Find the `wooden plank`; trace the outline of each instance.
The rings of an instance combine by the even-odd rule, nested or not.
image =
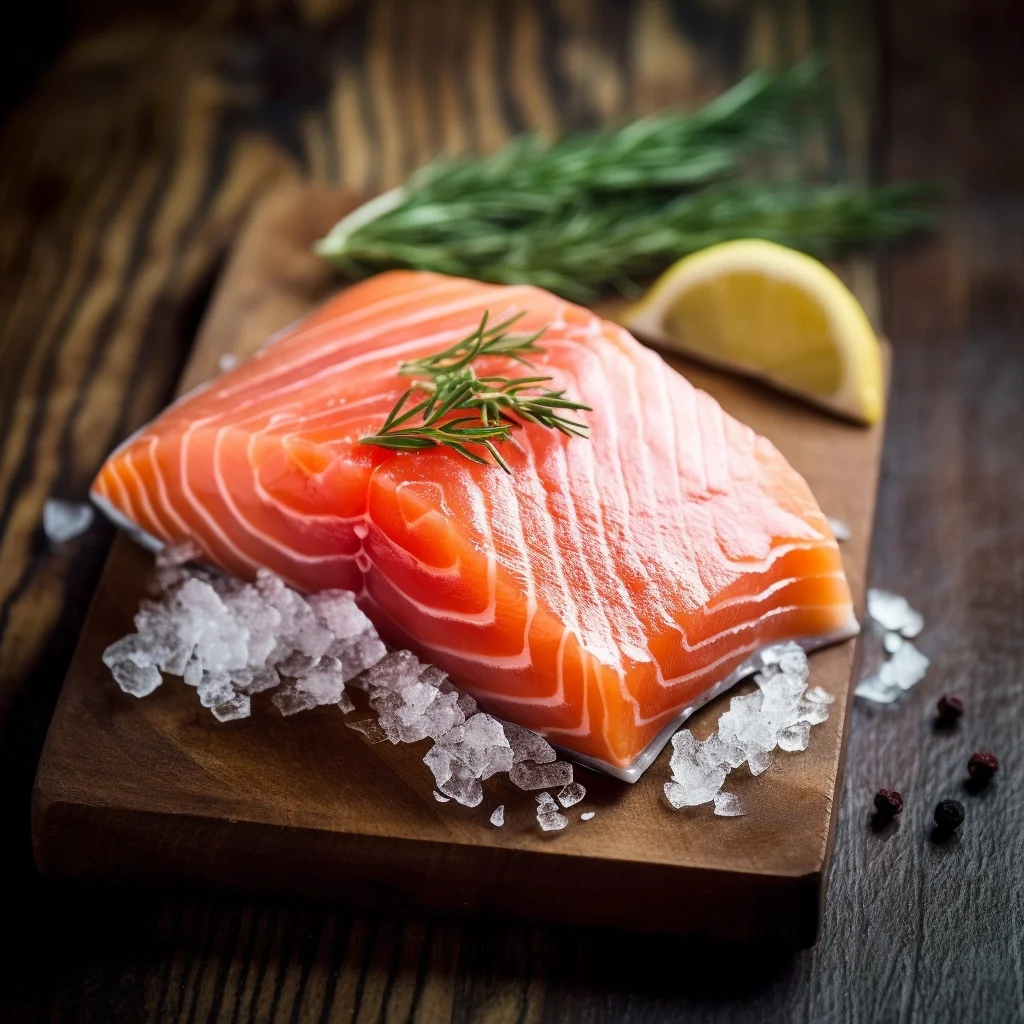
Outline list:
[[[810,750],[799,757],[783,757],[761,778],[737,771],[729,782],[751,813],[736,819],[715,818],[710,807],[671,813],[660,795],[668,777],[667,750],[635,787],[579,769],[597,818],[550,837],[536,829],[533,798],[496,779],[487,786],[487,803],[474,810],[435,803],[429,773],[420,760],[429,744],[368,746],[333,708],[282,719],[267,705],[245,723],[219,727],[181,686],[167,686],[142,702],[120,694],[99,659],[104,647],[126,631],[143,590],[148,555],[119,538],[99,587],[53,721],[36,784],[34,840],[38,864],[47,873],[148,882],[193,881],[284,891],[392,909],[475,912],[796,944],[812,942],[817,929],[841,762],[855,645],[850,642],[812,656],[813,679],[838,698],[828,723],[815,730]],[[267,199],[243,234],[210,309],[183,386],[208,378],[224,352],[247,353],[338,286],[309,247],[350,204],[346,195],[318,186],[291,187]],[[825,510],[848,521],[854,534],[843,555],[856,599],[862,598],[882,432],[843,424],[752,384],[687,364],[685,371],[735,415],[772,439],[809,481]],[[720,700],[691,720],[698,735],[710,731],[723,706]],[[496,831],[486,820],[496,803],[506,804],[506,826]]]

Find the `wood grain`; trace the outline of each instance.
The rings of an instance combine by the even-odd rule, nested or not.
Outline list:
[[[368,80],[370,50],[404,45],[394,32],[372,34],[365,5],[319,0],[75,4],[77,24],[62,26],[52,7],[34,23],[72,36],[61,58],[0,127],[0,629],[0,873],[6,883],[5,925],[15,950],[0,961],[0,1016],[15,1021],[680,1021],[1012,1021],[1024,1019],[1024,882],[1020,873],[1024,784],[1019,759],[1024,649],[1020,450],[1022,289],[1021,7],[1013,0],[908,0],[878,6],[845,0],[566,2],[479,3],[498,24],[471,70],[463,56],[480,23],[462,15],[470,3],[434,3],[421,46],[406,50],[425,91],[432,144],[461,152],[482,144],[478,78],[494,76],[505,128],[554,130],[594,121],[620,101],[625,114],[710,94],[748,68],[822,46],[832,58],[843,114],[800,152],[833,174],[934,175],[954,182],[947,219],[935,239],[889,260],[881,309],[859,277],[858,294],[881,311],[895,346],[895,381],[872,576],[908,595],[931,619],[922,643],[935,665],[911,704],[888,713],[856,706],[827,911],[818,947],[793,958],[770,949],[740,959],[714,947],[504,924],[469,925],[192,891],[169,895],[38,881],[28,858],[28,793],[46,726],[112,534],[101,526],[59,552],[48,549],[38,530],[42,499],[52,490],[79,498],[106,448],[170,397],[221,253],[265,174],[304,172],[359,188],[382,187],[378,107],[405,125],[412,115],[405,103],[376,96]],[[984,800],[965,800],[970,818],[956,847],[929,846],[929,811],[938,796],[957,792],[965,758],[975,745],[996,750],[1005,768]],[[865,826],[870,797],[879,784],[901,785],[909,804],[898,832],[875,835]],[[956,734],[934,736],[928,706],[945,688],[963,692],[973,710]],[[200,197],[178,185],[186,165],[204,181]],[[202,131],[182,131],[186,110]],[[144,203],[122,209],[145,186]]]
[[[103,648],[130,630],[152,559],[125,538],[117,538],[51,724],[35,785],[33,838],[37,863],[45,873],[104,881],[201,882],[291,893],[381,908],[539,918],[564,924],[609,926],[789,945],[810,944],[817,932],[854,662],[853,641],[812,656],[812,680],[836,698],[828,723],[814,730],[814,742],[800,758],[779,756],[769,772],[755,779],[742,770],[729,778],[729,789],[751,810],[738,819],[715,818],[710,807],[672,814],[661,797],[669,774],[667,749],[635,786],[576,769],[588,801],[571,812],[572,827],[554,837],[536,828],[534,799],[500,778],[487,785],[485,804],[472,811],[435,802],[423,755],[428,744],[368,746],[333,708],[282,720],[268,704],[242,725],[220,728],[181,686],[165,686],[155,698],[139,702],[118,692],[100,659]],[[320,185],[290,185],[267,196],[242,232],[211,303],[180,387],[183,392],[216,375],[222,354],[249,355],[270,336],[321,304],[339,285],[311,247],[358,199]],[[854,536],[841,550],[856,603],[861,607],[883,431],[843,424],[752,383],[670,359],[732,414],[769,438],[805,477],[822,506],[848,523]],[[689,724],[699,737],[711,732],[726,701],[725,697],[694,715]],[[498,831],[487,820],[498,803],[506,807],[506,825]],[[582,809],[597,809],[593,822],[577,821]]]

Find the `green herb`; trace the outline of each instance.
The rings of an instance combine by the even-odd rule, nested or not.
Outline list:
[[[356,278],[391,267],[412,267],[503,283],[531,283],[581,301],[609,287],[628,288],[633,279],[654,275],[683,254],[736,237],[764,237],[822,256],[842,245],[900,236],[931,221],[925,203],[932,191],[912,184],[868,189],[849,185],[811,187],[741,179],[745,155],[787,141],[801,106],[818,94],[821,62],[811,59],[782,74],[754,73],[693,115],[663,114],[615,130],[571,135],[548,145],[533,136],[518,138],[490,157],[436,162],[412,176],[406,185],[376,198],[340,222],[315,248],[345,273]]]
[[[568,436],[588,437],[587,425],[558,414],[562,411],[590,411],[590,406],[567,399],[564,391],[554,391],[540,386],[553,378],[546,376],[508,378],[500,376],[477,377],[471,364],[480,357],[503,357],[531,367],[526,355],[544,351],[535,344],[544,329],[531,335],[512,335],[507,329],[524,315],[515,314],[496,326],[488,327],[489,314],[485,311],[475,331],[449,348],[428,357],[401,364],[400,374],[428,376],[428,380],[415,382],[396,403],[378,433],[362,438],[360,443],[402,451],[446,446],[473,462],[486,465],[488,460],[467,446],[480,446],[506,472],[512,471],[496,446],[507,441],[515,442],[511,432],[525,421],[558,430]],[[473,415],[449,417],[460,411],[472,411]],[[405,425],[417,417],[418,422],[410,426]]]

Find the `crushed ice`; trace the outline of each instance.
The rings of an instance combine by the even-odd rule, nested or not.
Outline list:
[[[479,711],[473,698],[455,688],[445,673],[434,666],[422,664],[410,651],[392,651],[370,668],[363,679],[371,707],[378,713],[378,727],[393,744],[430,739],[434,741],[423,760],[432,773],[438,792],[464,806],[477,807],[483,800],[482,782],[499,773],[507,773],[512,784],[525,790],[560,788],[559,798],[566,808],[582,799],[586,790],[573,780],[573,766],[559,759],[550,744],[539,734]],[[548,792],[543,794],[548,813],[537,815],[542,830],[563,829],[567,823]],[[491,823],[498,827],[504,820],[503,806],[492,812]]]
[[[843,543],[849,541],[852,535],[850,528],[843,520],[831,516],[826,518],[837,542]]]
[[[498,805],[492,813],[489,819],[491,824],[496,827],[502,827],[504,823],[504,805]]]
[[[885,630],[898,633],[907,638],[913,638],[920,634],[923,627],[923,617],[911,607],[904,597],[883,590],[872,588],[867,592],[867,609],[869,617]]]
[[[586,794],[586,789],[579,782],[572,782],[562,787],[557,796],[558,801],[564,808],[568,808],[578,803],[583,800]]]
[[[923,617],[901,596],[882,590],[872,588],[867,593],[867,611],[871,630],[864,636],[866,668],[855,691],[856,696],[879,704],[892,704],[925,677],[930,660],[910,641],[923,630]],[[878,652],[880,634],[882,650]]]
[[[220,722],[249,717],[252,696],[265,691],[283,716],[333,704],[347,715],[356,709],[345,685],[366,689],[375,717],[345,721],[371,743],[433,741],[423,760],[435,779],[434,799],[475,807],[483,801],[482,781],[505,772],[515,786],[528,791],[557,789],[560,806],[567,809],[584,799],[586,789],[574,781],[572,764],[559,760],[553,747],[539,734],[480,712],[472,696],[459,691],[442,671],[404,650],[388,652],[350,593],[333,589],[304,597],[271,573],[260,569],[253,584],[188,564],[200,557],[200,550],[190,540],[163,549],[158,555],[151,599],[143,601],[135,618],[136,632],[109,645],[102,658],[123,690],[142,698],[161,685],[162,673],[181,677]],[[562,830],[568,822],[549,792],[538,797],[538,822],[544,831]],[[492,812],[492,825],[503,824],[504,806]]]
[[[345,723],[348,727],[361,733],[370,744],[377,744],[387,741],[388,737],[376,719],[370,718]]]
[[[741,816],[744,812],[740,800],[735,794],[731,794],[720,791],[714,796],[714,814],[720,816]]]
[[[573,769],[570,763],[562,761],[555,761],[548,764],[537,764],[526,760],[514,765],[509,773],[510,779],[518,788],[529,791],[566,786],[573,781]]]
[[[543,831],[556,831],[565,828],[568,824],[568,818],[560,813],[558,805],[548,792],[543,792],[537,798],[537,821]]]
[[[595,816],[596,812],[594,811],[583,812],[580,816],[581,820],[585,821],[589,821]]]
[[[268,571],[259,570],[255,584],[184,565],[198,555],[198,550],[188,542],[162,550],[157,560],[154,599],[144,600],[134,620],[137,631],[108,646],[102,658],[123,690],[140,698],[153,692],[162,682],[161,672],[179,677],[196,689],[200,702],[222,722],[250,716],[252,694],[274,689],[272,700],[284,716],[330,703],[347,712],[354,708],[344,685],[383,658],[387,650],[349,592],[325,591],[305,599]]]
[[[759,775],[770,767],[774,750],[797,751],[807,749],[811,726],[826,721],[832,696],[820,687],[807,688],[809,669],[805,652],[795,642],[768,647],[760,653],[760,670],[754,678],[758,691],[731,698],[729,709],[720,716],[717,732],[701,742],[687,729],[679,730],[672,738],[673,753],[670,762],[672,777],[664,786],[667,800],[676,809],[715,801],[715,814],[731,816],[743,813],[735,797],[720,791],[728,773],[746,763],[751,774]]]
[[[56,499],[49,499],[44,502],[43,511],[43,530],[48,540],[54,544],[63,544],[79,536],[90,527],[94,519],[94,509],[90,504]]]

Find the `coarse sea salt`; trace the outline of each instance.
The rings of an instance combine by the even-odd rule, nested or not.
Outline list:
[[[386,742],[388,737],[375,718],[352,721],[347,721],[345,724],[350,728],[361,733],[370,744],[375,744]]]
[[[345,721],[371,744],[434,741],[422,759],[435,779],[434,799],[475,807],[483,801],[482,782],[503,772],[522,790],[558,788],[558,799],[566,809],[584,799],[585,787],[573,781],[573,769],[540,734],[480,712],[472,696],[457,689],[440,668],[423,664],[411,651],[388,651],[350,593],[333,589],[305,597],[263,569],[252,584],[193,565],[203,554],[188,538],[159,552],[151,589],[155,599],[143,601],[135,620],[137,632],[111,644],[102,657],[123,690],[141,698],[161,685],[163,674],[180,675],[219,721],[232,721],[251,715],[251,696],[271,690],[270,701],[286,716],[332,704],[348,716],[356,709],[346,686],[365,690],[376,717]],[[547,792],[537,820],[544,831],[560,831],[568,822]]]
[[[537,821],[543,831],[557,831],[565,828],[568,824],[568,818],[560,813],[558,805],[548,792],[543,792],[537,798]]]
[[[573,766],[567,762],[557,761],[541,765],[526,760],[511,767],[509,774],[510,781],[519,788],[528,791],[566,786],[573,781]]]
[[[81,535],[90,527],[94,520],[95,515],[93,507],[89,503],[67,501],[60,499],[48,499],[44,502],[42,519],[44,533],[49,541],[54,544],[63,544]]]
[[[701,742],[687,729],[681,729],[672,737],[671,778],[664,786],[666,800],[675,809],[714,802],[716,815],[728,816],[741,813],[737,797],[722,792],[722,786],[728,774],[745,763],[752,775],[759,775],[770,767],[775,749],[798,751],[807,749],[812,725],[826,721],[832,696],[820,686],[808,688],[809,668],[805,652],[795,642],[771,646],[760,653],[761,670],[754,676],[757,691],[733,697],[727,710],[720,716],[717,732]]]
[[[848,542],[851,538],[851,534],[850,527],[842,520],[835,517],[827,517],[828,523],[837,541],[841,543]]]
[[[307,600],[272,574],[261,569],[255,585],[187,564],[202,555],[197,545],[187,539],[164,548],[157,556],[158,569],[154,576],[155,598],[143,601],[135,618],[136,632],[108,646],[102,657],[123,690],[139,698],[148,695],[162,683],[162,674],[178,676],[196,689],[201,704],[223,723],[250,716],[252,694],[273,689],[272,701],[285,716],[331,703],[348,712],[355,708],[345,690],[345,681],[379,662],[387,653],[372,626],[347,592],[327,591]]]
[[[905,598],[887,591],[871,587],[867,594],[867,611],[870,618],[885,630],[896,632],[907,638],[914,638],[923,630],[923,616],[911,607]]]
[[[577,782],[572,782],[562,787],[556,797],[563,808],[568,808],[582,801],[586,794],[586,788]]]
[[[422,760],[432,773],[438,792],[463,806],[476,807],[484,800],[482,783],[498,773],[508,773],[510,781],[522,789],[533,790],[560,787],[559,798],[567,808],[583,798],[586,789],[574,782],[572,765],[558,760],[554,748],[539,734],[479,711],[473,697],[458,690],[441,669],[423,664],[409,651],[393,651],[380,660],[362,678],[372,708],[377,712],[380,731],[393,743],[434,740]],[[546,792],[543,814],[537,818],[544,831],[560,830],[568,823]]]
[[[911,642],[911,638],[918,636],[923,629],[923,617],[901,596],[875,588],[868,590],[867,608],[869,623],[872,628],[863,635],[865,665],[863,674],[854,692],[857,697],[878,704],[893,704],[923,679],[930,665],[929,659]]]
[[[744,812],[740,800],[736,795],[723,792],[718,792],[714,798],[714,811],[715,815],[726,817],[733,816],[741,816]]]

